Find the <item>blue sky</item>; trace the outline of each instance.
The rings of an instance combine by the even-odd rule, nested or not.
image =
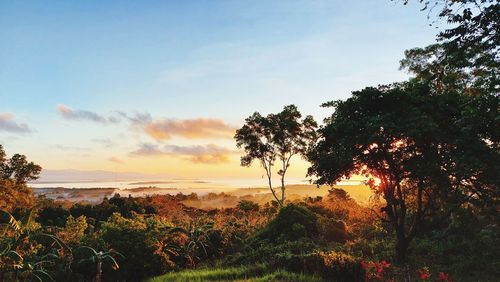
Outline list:
[[[318,106],[325,101],[347,98],[351,91],[368,86],[404,80],[409,76],[398,69],[404,50],[433,43],[436,31],[417,5],[404,6],[396,1],[360,1],[0,1],[0,142],[10,154],[17,152],[25,154],[48,169],[99,169],[158,173],[168,171],[174,175],[199,177],[218,176],[250,177],[261,172],[238,167],[238,155],[229,134],[199,134],[195,137],[177,128],[191,126],[190,130],[200,130],[199,123],[209,126],[225,126],[229,132],[242,124],[243,119],[255,111],[266,113],[279,111],[284,105],[295,103],[304,114],[313,114],[319,121],[329,113]],[[147,130],[148,123],[163,132],[171,130],[165,140]],[[132,119],[137,113],[150,116],[139,124]],[[157,149],[141,156],[133,153],[145,148]],[[214,153],[229,154],[227,159],[210,158]],[[300,164],[294,173],[301,175],[305,166]]]

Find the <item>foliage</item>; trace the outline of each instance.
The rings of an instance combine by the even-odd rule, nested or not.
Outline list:
[[[150,282],[162,281],[190,282],[203,281],[271,281],[308,282],[317,282],[324,281],[320,278],[315,276],[301,274],[297,274],[293,272],[289,272],[282,270],[272,270],[265,265],[257,264],[258,265],[226,268],[190,270],[169,274],[149,280]]]
[[[80,203],[76,203],[70,208],[70,212],[73,217],[85,216],[88,218],[93,218],[99,221],[105,221],[115,213],[119,213],[121,216],[129,218],[134,216],[134,214],[155,214],[156,210],[150,202],[149,204],[149,198],[136,199],[130,196],[128,197],[122,197],[118,194],[116,194],[109,199],[105,198],[102,202],[96,205],[92,205]]]
[[[245,212],[256,212],[259,210],[259,206],[258,203],[255,203],[251,201],[245,200],[240,200],[237,205],[236,208],[241,210]]]
[[[169,231],[172,234],[182,234],[186,237],[183,241],[182,247],[177,251],[177,255],[183,256],[186,261],[186,265],[190,267],[195,267],[198,261],[209,256],[209,251],[208,249],[212,247],[209,243],[210,235],[213,231],[213,223],[201,224],[198,222],[191,222],[188,228],[177,227]]]
[[[169,240],[167,240],[168,232],[172,227],[169,223],[153,217],[142,217],[137,215],[130,219],[122,217],[119,213],[115,213],[107,221],[103,223],[99,232],[99,236],[107,246],[123,255],[126,259],[117,261],[122,266],[118,271],[114,272],[109,269],[103,268],[103,274],[104,278],[112,280],[126,280],[137,281],[145,278],[164,273],[174,268],[175,264],[171,259],[171,248]]]
[[[124,259],[123,255],[111,249],[107,251],[97,251],[91,247],[85,246],[81,246],[77,249],[83,250],[87,250],[90,255],[85,258],[79,259],[76,263],[81,264],[89,263],[95,267],[96,271],[94,282],[98,282],[102,281],[102,270],[103,264],[108,263],[111,265],[112,269],[116,270],[120,268],[115,258],[118,256]]]
[[[297,240],[303,238],[313,238],[319,234],[319,228],[316,214],[305,207],[293,204],[289,204],[281,209],[277,215],[265,228],[261,230],[257,236],[258,240],[267,240],[270,242],[280,242]]]
[[[241,159],[241,166],[250,166],[254,160],[258,160],[265,171],[268,181],[269,188],[277,202],[283,207],[285,200],[285,176],[290,164],[291,158],[295,155],[304,155],[312,142],[316,139],[316,135],[315,130],[317,125],[312,116],[307,116],[302,120],[300,120],[302,116],[295,105],[284,106],[283,111],[277,114],[270,114],[265,117],[256,112],[245,120],[245,125],[236,131],[235,139],[238,148],[243,148],[246,154]],[[278,195],[272,185],[272,170],[277,159],[280,163],[280,168],[277,173],[280,177],[281,185],[281,195]]]
[[[425,5],[422,10],[428,10],[430,16],[433,11],[438,11],[437,17],[445,19],[447,23],[447,28],[439,33],[437,37],[438,43],[422,48],[415,48],[405,52],[405,58],[401,62],[401,68],[406,69],[415,74],[417,78],[429,82],[434,92],[441,93],[453,90],[475,95],[482,94],[498,94],[499,88],[500,63],[499,52],[500,36],[498,30],[500,30],[500,3],[495,0],[476,1],[472,0],[418,0]]]
[[[386,206],[381,209],[395,230],[397,238],[397,260],[404,263],[408,243],[422,230],[425,219],[434,222],[444,220],[450,213],[466,202],[493,209],[499,198],[497,170],[499,172],[500,154],[498,150],[498,112],[500,101],[499,97],[489,96],[474,97],[455,94],[430,95],[428,85],[417,83],[406,83],[378,88],[368,88],[353,93],[353,97],[343,101],[330,102],[326,106],[335,106],[335,111],[331,117],[325,120],[325,126],[319,130],[321,137],[319,142],[309,153],[310,167],[309,174],[318,176],[317,184],[334,183],[344,177],[349,177],[353,174],[362,174],[372,179],[370,183],[375,192],[384,198]],[[475,127],[479,119],[489,126]]]
[[[42,168],[38,165],[27,161],[26,156],[18,154],[13,155],[10,159],[7,159],[5,152],[2,145],[0,145],[0,179],[5,180],[12,180],[16,184],[26,184],[27,181],[34,180],[38,178]]]
[[[64,264],[70,254],[69,248],[58,238],[54,236],[43,232],[40,226],[33,220],[33,210],[24,220],[17,220],[11,214],[6,211],[0,210],[0,214],[3,216],[1,225],[0,250],[0,281],[42,281],[47,279],[52,280],[48,268],[52,267],[57,264]]]
[[[59,238],[68,245],[72,245],[76,246],[81,242],[85,234],[85,232],[89,226],[85,216],[81,216],[76,218],[70,215],[67,219],[64,229],[63,229],[57,233],[58,238]]]
[[[22,207],[28,209],[34,206],[34,198],[31,190],[26,184],[27,181],[37,179],[42,167],[26,160],[26,156],[18,154],[13,155],[10,159],[7,158],[2,145],[0,145],[0,209],[6,210],[12,212],[14,209]]]
[[[37,222],[44,226],[64,227],[68,218],[70,215],[69,209],[64,208],[60,205],[54,204],[50,201],[46,201],[42,207],[38,207],[38,215],[36,219]],[[37,203],[40,203],[40,199],[38,199]]]

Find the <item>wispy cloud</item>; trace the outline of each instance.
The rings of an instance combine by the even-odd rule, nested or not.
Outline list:
[[[14,120],[14,115],[10,113],[0,113],[0,131],[5,131],[13,133],[17,133],[22,134],[31,132],[31,130],[26,123],[19,123]]]
[[[89,148],[83,147],[69,146],[57,144],[56,145],[52,145],[51,148],[62,151],[66,151],[81,152],[88,152],[93,151]]]
[[[105,117],[94,112],[85,110],[75,110],[63,104],[58,104],[56,107],[61,116],[66,119],[73,120],[85,120],[104,124],[109,123],[116,123],[120,121],[115,117]]]
[[[90,140],[93,142],[99,144],[106,148],[110,148],[115,144],[111,139],[107,138],[95,138]]]
[[[119,164],[124,164],[125,162],[121,159],[113,156],[113,157],[108,158],[108,161]]]
[[[189,146],[167,145],[161,147],[155,144],[144,143],[137,149],[129,154],[133,156],[137,156],[158,157],[163,156],[180,157],[193,163],[212,164],[220,164],[229,162],[231,154],[235,153],[235,151],[213,144]]]
[[[136,126],[141,125],[145,123],[153,121],[152,120],[152,116],[148,113],[136,113],[133,115],[128,115],[127,113],[123,112],[118,112],[118,114],[129,121],[132,125]]]
[[[207,118],[185,119],[153,119],[150,114],[135,114],[134,116],[130,116],[124,113],[120,113],[121,115],[129,120],[134,128],[138,128],[157,141],[161,141],[169,139],[175,136],[191,139],[218,138],[232,138],[235,132],[236,128],[228,124],[223,119]]]

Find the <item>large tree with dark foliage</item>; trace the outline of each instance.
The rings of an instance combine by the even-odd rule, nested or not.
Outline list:
[[[417,0],[424,5],[422,10],[427,11],[430,19],[435,15],[437,20],[433,20],[433,24],[438,25],[438,21],[443,18],[446,22],[446,28],[437,35],[437,43],[423,48],[416,48],[406,51],[405,58],[401,62],[401,67],[415,74],[417,78],[430,82],[435,92],[441,92],[449,90],[461,90],[468,94],[478,95],[486,93],[494,93],[498,95],[500,82],[500,59],[499,54],[500,34],[500,1],[493,0]],[[410,0],[404,0],[405,5]]]
[[[318,176],[316,184],[332,184],[344,177],[360,174],[379,180],[381,184],[371,183],[377,194],[383,197],[385,205],[381,210],[396,234],[396,261],[404,264],[409,244],[413,238],[431,224],[444,220],[455,210],[468,204],[494,209],[499,202],[500,141],[499,98],[493,95],[472,96],[451,92],[433,95],[428,84],[411,82],[375,88],[367,88],[353,93],[352,97],[344,101],[331,102],[324,105],[335,108],[333,115],[325,120],[325,125],[319,129],[320,139],[308,154],[311,165],[308,174]]]
[[[316,137],[315,131],[317,124],[311,115],[307,116],[301,120],[302,116],[295,105],[287,105],[280,113],[263,116],[260,113],[256,112],[245,120],[245,125],[241,128],[237,130],[235,137],[238,148],[243,148],[246,154],[241,159],[241,166],[250,166],[254,160],[258,160],[265,170],[268,181],[269,188],[277,202],[282,206],[285,200],[285,176],[290,164],[291,158],[296,155],[304,155],[307,150]],[[272,170],[277,159],[279,162],[279,169],[277,173],[280,177],[281,187],[281,195],[278,195],[272,183]]]

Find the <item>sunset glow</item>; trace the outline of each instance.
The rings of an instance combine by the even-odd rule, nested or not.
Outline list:
[[[249,169],[239,166],[240,153],[236,148],[233,136],[246,117],[256,111],[267,113],[279,110],[285,101],[296,104],[304,114],[312,114],[320,122],[328,113],[318,106],[325,101],[347,97],[352,90],[368,85],[404,79],[408,76],[397,69],[397,64],[407,46],[421,45],[433,41],[433,30],[426,26],[425,14],[390,3],[343,3],[287,1],[253,5],[230,3],[212,3],[209,13],[194,12],[194,3],[172,2],[141,4],[123,3],[121,9],[95,2],[81,2],[78,7],[62,4],[57,7],[47,7],[41,3],[16,2],[0,4],[0,34],[4,43],[0,48],[1,73],[0,78],[0,142],[10,155],[21,151],[47,170],[65,169],[155,173],[187,178],[261,178],[262,172],[257,163]],[[294,178],[304,178],[309,165],[298,157],[293,160],[289,175]],[[368,48],[360,39],[368,37],[372,40]],[[403,35],[412,30],[419,30],[410,37]]]

